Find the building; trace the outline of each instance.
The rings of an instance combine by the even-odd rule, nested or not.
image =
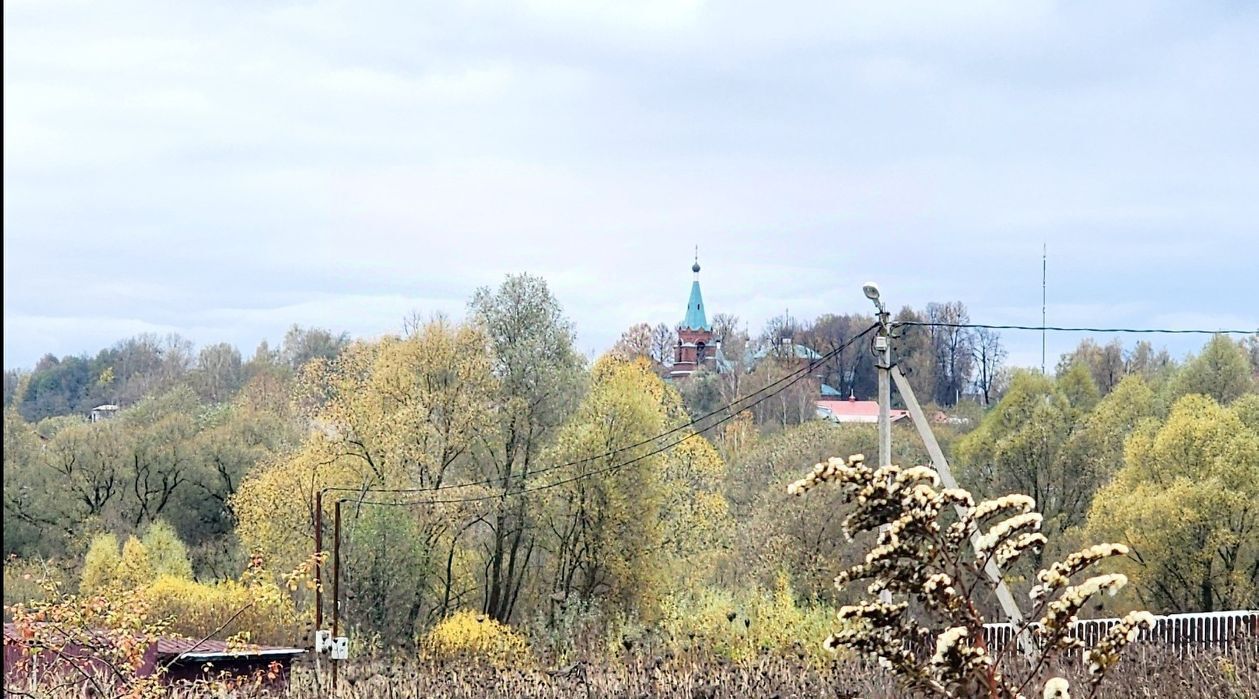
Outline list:
[[[160,671],[162,684],[176,687],[196,682],[223,679],[258,682],[261,688],[272,693],[284,694],[287,689],[292,661],[307,651],[299,648],[233,644],[212,640],[199,640],[175,636],[164,636],[135,641],[146,644],[135,675],[143,678]],[[4,623],[4,679],[6,688],[27,685],[35,682],[48,683],[50,677],[64,686],[78,683],[83,691],[91,691],[91,685],[112,686],[117,676],[107,661],[94,648],[121,643],[118,636],[101,630],[92,631],[80,638],[60,639],[60,633],[41,624],[20,627],[13,623]],[[56,652],[48,649],[49,643],[60,647]]]
[[[694,277],[684,318],[677,328],[678,339],[675,348],[674,363],[667,376],[671,379],[683,379],[691,375],[701,367],[718,368],[718,356],[720,352],[720,338],[714,338],[712,325],[707,321],[698,275],[701,269],[697,259],[692,267]]]
[[[858,401],[853,395],[846,400],[817,400],[817,413],[819,418],[839,423],[878,423],[879,406],[877,401]],[[892,409],[889,414],[893,423],[908,416],[907,410]]]
[[[89,413],[88,418],[90,422],[97,422],[114,417],[120,409],[119,405],[109,404],[105,404],[93,408]]]

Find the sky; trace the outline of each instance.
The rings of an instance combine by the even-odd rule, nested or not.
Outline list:
[[[169,2],[17,0],[4,2],[4,368],[31,367],[43,354],[90,354],[140,332],[178,333],[201,345],[228,340],[249,357],[261,339],[276,344],[294,322],[369,337],[398,332],[411,313],[462,316],[473,290],[522,271],[544,276],[576,327],[581,352],[600,353],[634,322],[677,323],[684,314],[696,245],[707,312],[736,314],[754,331],[784,310],[797,318],[870,310],[860,285],[875,279],[891,307],[961,299],[976,323],[1040,323],[1042,245],[1047,251],[1047,317],[1051,325],[1259,329],[1259,4],[1247,2],[744,2],[563,0],[407,2]],[[1040,366],[1040,334],[1005,333],[1013,364]],[[1049,337],[1049,366],[1081,336],[1056,333]],[[1175,336],[1155,340],[1182,356],[1202,340]]]

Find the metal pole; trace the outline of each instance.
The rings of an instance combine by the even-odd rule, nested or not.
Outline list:
[[[322,553],[322,509],[323,489],[318,489],[315,495],[314,527],[315,553],[314,565],[315,581],[315,632],[317,635],[322,626],[322,567],[320,561]]]
[[[334,506],[334,536],[333,559],[333,589],[332,612],[332,638],[336,639],[339,634],[339,620],[340,598],[339,594],[340,572],[341,517],[341,511],[342,499],[337,499]],[[332,688],[335,693],[338,685],[338,678],[339,660],[331,659]]]

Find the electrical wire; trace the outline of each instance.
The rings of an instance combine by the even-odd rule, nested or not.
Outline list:
[[[543,484],[497,493],[458,498],[430,499],[403,501],[368,500],[361,498],[342,498],[337,501],[343,503],[396,506],[454,504],[500,499],[551,489],[592,477],[607,474],[662,453],[688,440],[699,436],[736,417],[738,413],[732,412],[716,421],[665,445],[627,461],[616,463],[596,470],[583,472],[569,477]],[[778,389],[761,397],[750,405],[744,407],[740,411],[752,408],[786,390],[807,376],[808,371],[798,370],[795,377]],[[878,325],[874,325],[843,343],[838,347],[810,363],[807,368],[811,369],[829,356],[837,354],[853,344]],[[375,493],[396,492],[389,490],[359,489],[354,492]],[[583,463],[605,457],[601,455],[571,463]],[[538,473],[556,468],[549,467],[533,472]],[[645,440],[637,444],[643,445],[653,440]],[[416,489],[403,492],[420,492]]]
[[[1225,329],[1214,330],[1198,329],[1161,329],[1139,328],[1108,328],[1006,325],[969,323],[954,323],[919,321],[892,321],[891,326],[955,328],[971,329],[1018,330],[1037,331],[1113,333],[1157,334],[1251,335],[1259,333],[1259,328],[1251,330]]]
[[[838,355],[858,340],[879,327],[876,322],[853,336],[837,347],[821,355],[804,366],[787,374],[759,389],[736,399],[727,404],[664,432],[631,444],[573,461],[548,466],[525,472],[521,477],[529,477],[569,467],[578,466],[609,457],[644,446],[697,425],[718,414],[729,411],[729,415],[721,421],[711,425],[708,429],[729,419],[739,412],[759,404],[759,400],[751,405],[740,407],[736,410],[735,406],[777,386],[785,381],[792,380],[792,384],[811,373],[822,363]],[[489,478],[478,481],[453,483],[423,488],[373,488],[328,487],[320,490],[324,492],[418,493],[496,484],[500,479]]]

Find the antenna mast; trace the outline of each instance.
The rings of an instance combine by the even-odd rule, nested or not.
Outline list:
[[[1046,371],[1046,302],[1047,252],[1047,245],[1043,242],[1042,257],[1042,376]]]

